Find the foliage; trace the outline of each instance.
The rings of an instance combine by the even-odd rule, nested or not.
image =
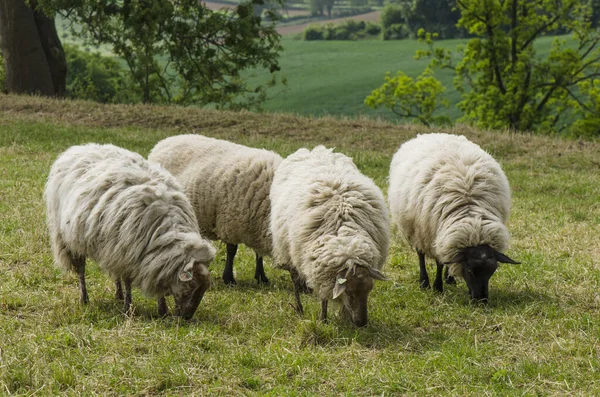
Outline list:
[[[127,77],[127,72],[114,58],[103,56],[98,53],[91,53],[81,50],[77,46],[69,45],[64,45],[68,69],[67,80],[67,96],[73,98],[91,100],[99,102],[121,103],[136,102],[137,98],[133,98],[130,92],[130,82]]]
[[[380,15],[381,26],[383,31],[383,40],[396,40],[408,38],[409,34],[404,15],[404,11],[401,5],[394,3],[390,3],[384,7]]]
[[[448,107],[448,100],[440,98],[446,88],[435,78],[434,79],[432,70],[428,68],[415,80],[399,70],[393,78],[390,72],[386,72],[385,82],[382,86],[374,90],[365,100],[365,104],[373,108],[384,106],[402,118],[414,118],[427,126],[434,124],[444,124],[449,123],[449,118],[442,116],[434,116],[433,113],[441,107]]]
[[[465,30],[456,27],[460,17],[460,13],[456,7],[456,0],[406,0],[401,3],[402,13],[405,20],[407,29],[410,33],[411,37],[416,37],[419,29],[437,33],[441,39],[456,38],[465,36]]]
[[[381,31],[380,26],[372,22],[356,21],[357,20],[348,19],[336,25],[332,23],[324,24],[311,24],[303,31],[303,39],[307,41],[318,40],[354,40],[363,39],[369,37],[375,37],[379,35]]]
[[[418,34],[430,49],[417,52],[417,58],[431,57],[431,66],[450,69],[456,72],[455,85],[463,97],[457,106],[463,113],[463,120],[482,128],[529,130],[545,132],[566,132],[572,123],[569,133],[578,133],[575,127],[583,122],[573,124],[573,120],[585,115],[587,130],[600,115],[597,110],[597,87],[591,82],[600,76],[600,32],[590,28],[589,17],[591,9],[577,0],[532,2],[521,0],[501,2],[497,0],[458,0],[462,16],[459,25],[467,29],[475,37],[457,50],[458,62],[454,63],[455,53],[437,47],[434,42],[435,36],[422,31]],[[556,38],[547,56],[537,53],[534,42],[544,35],[561,29],[572,31],[574,45],[568,45],[564,38]]]
[[[138,93],[144,102],[154,102],[207,105],[212,103],[220,107],[244,107],[259,106],[266,96],[265,89],[278,81],[275,72],[279,70],[278,55],[281,48],[274,23],[263,24],[262,18],[254,14],[254,5],[264,5],[264,0],[251,0],[241,3],[231,11],[211,11],[200,2],[193,0],[134,0],[99,2],[88,0],[38,0],[47,12],[57,11],[77,24],[73,34],[83,37],[93,45],[109,44],[116,55],[125,60]],[[267,83],[251,87],[244,77],[244,72],[256,68],[267,68],[272,76]],[[265,12],[265,17],[273,21],[278,19],[277,13],[270,9]]]

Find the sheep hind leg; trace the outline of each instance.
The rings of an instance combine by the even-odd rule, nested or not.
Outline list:
[[[456,280],[454,276],[449,275],[449,268],[446,264],[445,269],[445,273],[444,278],[446,282],[446,284],[452,285],[456,285]]]
[[[165,296],[160,296],[162,297],[158,297],[157,301],[158,307],[158,313],[159,317],[166,317],[168,314],[168,307],[167,305]]]
[[[303,315],[303,307],[301,302],[300,295],[301,289],[303,284],[298,272],[294,269],[290,269],[290,272],[291,276],[294,286],[294,292],[296,301],[296,305],[295,309],[298,314]]]
[[[430,287],[429,279],[426,268],[425,256],[423,252],[417,250],[418,255],[419,259],[420,273],[420,287],[421,289],[425,289]]]
[[[78,275],[80,291],[80,302],[84,305],[89,303],[89,299],[86,286],[85,277],[85,272],[86,260],[85,256],[78,256],[80,255],[75,256],[71,253],[70,260]]]
[[[436,272],[436,277],[433,286],[434,290],[439,292],[443,292],[443,283],[442,276],[444,265],[438,261],[436,260],[437,267]]]
[[[226,285],[235,285],[236,283],[233,273],[233,264],[235,256],[237,252],[238,246],[235,244],[227,244],[226,247],[227,256],[226,257],[226,263],[225,268],[223,274],[223,279]]]
[[[264,269],[263,257],[256,254],[256,266],[255,275],[254,277],[260,285],[261,282],[266,284],[270,282],[266,276]]]
[[[123,310],[125,314],[130,314],[132,302],[131,281],[132,280],[128,278],[124,278],[125,291],[124,302],[124,306]]]
[[[122,284],[120,278],[117,278],[115,281],[115,298],[120,301],[123,301],[124,299],[123,289]]]

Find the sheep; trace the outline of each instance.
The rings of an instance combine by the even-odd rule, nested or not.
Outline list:
[[[220,240],[226,243],[227,256],[223,277],[225,283],[229,285],[236,284],[233,272],[233,261],[239,244],[245,244],[256,252],[256,262],[255,279],[259,282],[268,283],[263,264],[263,256],[270,256],[272,245],[269,223],[270,206],[269,191],[274,172],[282,159],[278,154],[268,150],[251,148],[226,141],[198,135],[180,135],[167,138],[157,143],[148,157],[150,161],[159,163],[174,175],[184,187],[185,191],[192,203],[203,235],[213,240]]]
[[[87,144],[70,148],[60,155],[51,167],[44,193],[47,210],[47,222],[55,264],[67,271],[75,271],[79,277],[81,304],[89,303],[85,279],[86,257],[95,260],[101,268],[114,278],[119,288],[121,278],[125,284],[125,312],[129,312],[131,304],[131,284],[138,285],[145,294],[158,297],[158,310],[161,317],[167,314],[165,295],[172,294],[175,300],[176,314],[186,319],[192,317],[210,283],[208,266],[217,252],[210,242],[200,235],[192,207],[175,178],[160,166],[148,163],[141,155],[112,145]]]
[[[425,257],[435,258],[438,272],[433,286],[436,291],[443,292],[442,271],[446,264],[446,283],[454,283],[453,276],[462,277],[466,283],[472,300],[487,303],[489,280],[498,267],[498,262],[515,264],[519,263],[502,254],[509,246],[509,233],[506,225],[511,207],[511,195],[508,181],[499,164],[486,152],[463,136],[440,133],[432,133],[419,136],[402,144],[393,157],[390,168],[388,198],[393,220],[401,234],[418,253],[420,268],[420,288],[429,288],[429,280],[425,264]]]
[[[375,280],[387,280],[381,271],[385,263],[389,244],[390,223],[389,215],[382,192],[371,179],[361,174],[349,157],[319,145],[311,151],[302,148],[285,159],[276,170],[271,189],[271,229],[273,236],[273,258],[277,266],[290,270],[294,284],[294,290],[298,313],[304,313],[299,295],[303,281],[321,298],[321,321],[327,321],[327,307],[329,299],[341,303],[343,313],[357,326],[364,326],[368,322],[367,299]]]

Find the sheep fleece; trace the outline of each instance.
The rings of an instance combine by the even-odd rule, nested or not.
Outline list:
[[[198,135],[180,135],[163,139],[154,148],[149,156],[149,160],[160,164],[172,173],[183,186],[194,208],[201,232],[205,236],[213,240],[218,239],[230,244],[243,244],[255,250],[260,256],[271,255],[272,241],[269,229],[270,205],[269,192],[274,172],[281,161],[281,156],[269,150],[252,148],[226,141]]]
[[[372,180],[361,174],[350,158],[319,145],[314,150],[301,149],[284,160],[276,171],[271,190],[271,225],[273,236],[274,263],[282,267],[294,267],[322,299],[331,299],[337,273],[357,265],[381,269],[386,260],[389,243],[389,214],[381,191]]]
[[[44,194],[47,205],[47,222],[56,264],[67,270],[74,270],[70,260],[71,255],[90,257],[115,279],[122,277],[128,277],[148,295],[161,296],[168,292],[169,286],[176,282],[179,271],[191,259],[207,264],[214,258],[215,249],[210,242],[200,236],[192,207],[177,181],[164,169],[148,162],[140,155],[112,145],[88,144],[69,148],[56,160],[51,169]]]
[[[442,262],[452,262],[461,249],[485,244],[502,253],[508,248],[509,234],[505,225],[509,216],[511,199],[508,181],[499,164],[486,152],[463,136],[437,133],[418,136],[402,145],[393,157],[390,169],[389,200],[393,221],[412,247]]]

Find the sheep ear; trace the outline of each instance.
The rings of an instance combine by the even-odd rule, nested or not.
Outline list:
[[[376,280],[385,281],[389,281],[389,278],[388,278],[382,273],[377,269],[371,268],[369,268],[369,273],[372,278]]]
[[[180,271],[179,276],[179,280],[185,282],[191,281],[193,277],[193,270],[194,260],[192,260]]]
[[[518,262],[501,253],[497,251],[495,251],[495,257],[498,262],[512,264],[521,264],[521,262]]]
[[[346,287],[346,279],[339,276],[336,279],[335,285],[333,289],[333,299],[337,298],[345,291]]]

